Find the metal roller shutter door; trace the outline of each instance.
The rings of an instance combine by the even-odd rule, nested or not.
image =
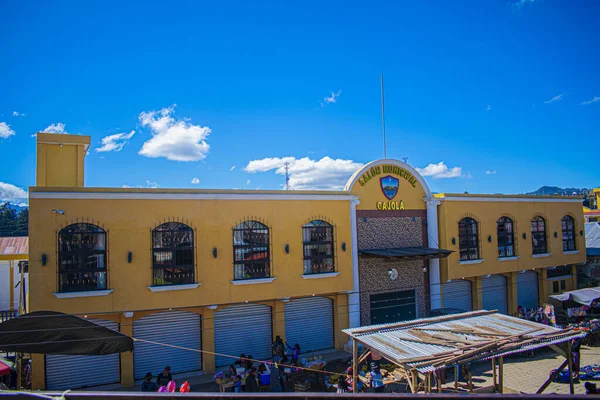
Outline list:
[[[309,297],[311,298],[295,299],[285,304],[284,308],[285,318],[285,339],[289,345],[299,344],[302,353],[314,351],[330,349],[334,347],[333,300],[323,297]]]
[[[199,314],[181,311],[157,312],[133,322],[133,338],[141,339],[199,350],[201,349],[201,318]],[[179,349],[136,341],[134,345],[134,379],[142,379],[148,371],[155,375],[160,374],[166,365],[170,365],[172,374],[178,374],[187,372],[198,371],[202,369],[202,360],[200,352]]]
[[[467,311],[472,311],[472,301],[471,282],[467,280],[459,280],[448,282],[443,284],[442,288],[443,308],[452,308]]]
[[[506,314],[508,313],[507,292],[507,287],[506,278],[502,275],[493,275],[488,278],[482,278],[482,297],[483,309],[488,310],[492,310],[496,309],[501,313]]]
[[[271,349],[272,337],[272,324],[271,307],[258,304],[246,304],[242,305],[232,306],[216,311],[214,318],[215,353],[225,354],[237,357],[241,354],[251,355],[256,359],[269,359],[272,355]],[[236,359],[217,355],[215,361],[217,367],[232,365]]]
[[[518,305],[528,309],[534,308],[538,307],[538,274],[534,271],[526,271],[525,273],[521,273],[517,275],[517,287]]]
[[[120,358],[119,353],[99,356],[67,355],[48,355],[45,358],[46,390],[61,390],[74,389],[120,383]],[[89,321],[118,332],[120,325],[116,322],[90,318]]]

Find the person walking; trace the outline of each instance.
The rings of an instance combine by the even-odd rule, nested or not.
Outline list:
[[[145,378],[141,385],[141,391],[144,392],[157,392],[158,388],[156,383],[152,382],[152,374],[153,373],[149,372],[145,375]]]
[[[156,383],[158,387],[165,386],[171,381],[173,380],[173,378],[171,372],[171,368],[170,366],[166,366],[161,374],[159,374],[157,378]]]

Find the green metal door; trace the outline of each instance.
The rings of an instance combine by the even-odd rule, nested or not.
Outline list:
[[[406,291],[402,291],[371,295],[370,298],[371,324],[383,324],[411,320],[416,319],[416,301],[415,290],[410,290]]]

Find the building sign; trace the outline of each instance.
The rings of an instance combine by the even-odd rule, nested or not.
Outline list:
[[[377,165],[379,166],[374,166],[365,172],[358,180],[361,186],[365,186],[370,180],[379,176],[380,188],[383,194],[387,199],[389,201],[378,201],[376,204],[376,210],[390,210],[394,211],[399,210],[404,210],[404,204],[402,200],[397,199],[393,201],[399,191],[400,185],[400,178],[402,178],[408,182],[412,187],[416,187],[417,182],[417,178],[408,171],[396,165]]]

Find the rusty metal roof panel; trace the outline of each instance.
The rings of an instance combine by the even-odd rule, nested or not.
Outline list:
[[[0,237],[0,255],[5,256],[17,255],[28,256],[28,237]]]

